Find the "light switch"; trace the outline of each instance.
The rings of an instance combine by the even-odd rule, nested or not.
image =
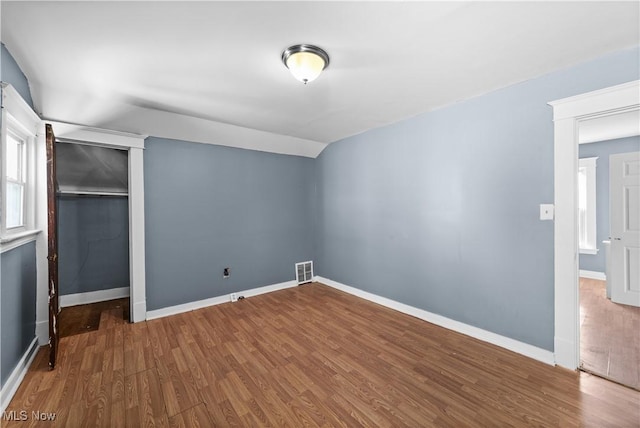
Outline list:
[[[552,204],[540,204],[540,220],[553,220],[554,218],[554,205]]]

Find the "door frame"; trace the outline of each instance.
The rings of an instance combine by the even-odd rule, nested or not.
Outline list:
[[[129,256],[130,278],[130,322],[138,322],[146,320],[145,235],[144,210],[144,185],[143,164],[144,142],[146,136],[100,129],[53,121],[44,121],[53,125],[57,141],[88,143],[108,148],[123,149],[128,150],[128,195],[129,217]]]
[[[578,161],[578,140],[580,123],[585,120],[632,111],[640,109],[640,80],[638,80],[583,94],[550,102],[553,109],[554,133],[554,197],[555,211],[554,234],[554,349],[555,364],[574,370],[578,368],[580,363],[579,348],[579,282],[578,265],[579,257],[577,239],[578,226],[577,221],[578,206],[577,183]]]

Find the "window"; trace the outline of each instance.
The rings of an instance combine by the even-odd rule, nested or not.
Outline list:
[[[597,254],[596,235],[596,162],[597,156],[592,158],[587,158],[579,159],[578,178],[578,233],[580,254]]]
[[[27,147],[24,139],[9,130],[7,134],[5,163],[6,195],[5,205],[6,209],[6,219],[5,228],[9,230],[25,226],[26,174],[27,167],[26,162],[26,153]]]
[[[0,217],[0,251],[5,251],[30,240],[38,232],[35,228],[36,156],[36,144],[41,123],[39,119],[11,86],[2,83],[2,105],[0,167],[0,204],[1,208]]]

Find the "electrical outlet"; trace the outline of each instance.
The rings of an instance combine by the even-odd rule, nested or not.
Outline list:
[[[231,292],[230,297],[231,302],[236,302],[238,299],[238,297],[236,293],[232,293]]]
[[[227,267],[223,269],[223,278],[228,278],[230,275],[230,269],[231,268]]]

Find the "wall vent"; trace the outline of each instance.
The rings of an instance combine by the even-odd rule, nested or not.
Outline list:
[[[313,261],[305,261],[307,262],[296,263],[295,268],[296,266],[296,279],[298,284],[301,284],[311,282],[313,279]]]

